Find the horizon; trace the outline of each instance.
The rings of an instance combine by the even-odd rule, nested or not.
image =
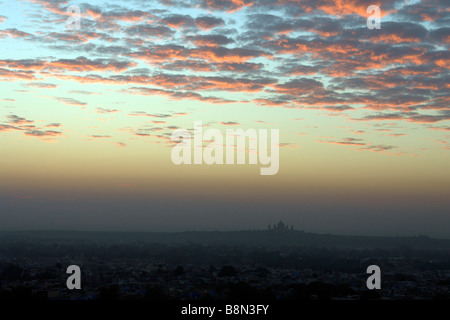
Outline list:
[[[245,232],[262,232],[266,231],[271,232],[275,231],[267,228],[265,229],[252,229],[220,230],[216,229],[206,230],[197,230],[193,229],[189,230],[169,231],[160,230],[158,231],[154,231],[146,230],[148,231],[118,230],[90,230],[68,229],[35,229],[13,230],[0,230],[0,232],[7,233],[16,233],[39,232],[45,233],[46,232],[63,232],[86,233],[137,233],[135,234],[144,233],[178,234],[185,233],[222,233]],[[398,235],[356,234],[321,233],[297,229],[290,230],[290,228],[285,231],[288,232],[297,232],[307,234],[311,234],[323,236],[355,237],[391,238],[423,238],[441,240],[450,240],[450,237],[435,237],[424,234]],[[280,232],[279,230],[274,232]]]

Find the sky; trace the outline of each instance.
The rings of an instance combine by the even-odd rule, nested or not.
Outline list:
[[[75,230],[152,231],[228,230],[265,229],[281,220],[297,229],[309,232],[360,235],[414,236],[422,234],[450,239],[450,146],[449,67],[450,15],[447,1],[275,0],[188,0],[130,1],[0,0],[0,230],[60,229]],[[216,129],[225,134],[227,129],[279,130],[279,171],[273,175],[260,175],[261,164],[174,164],[170,155],[177,143],[171,140],[172,133],[178,129],[193,130],[195,121],[202,121],[204,129]],[[378,5],[381,15],[380,28],[368,28],[367,20],[374,12],[366,12],[369,5]],[[77,12],[68,10],[71,5],[79,8],[79,28],[73,28]]]

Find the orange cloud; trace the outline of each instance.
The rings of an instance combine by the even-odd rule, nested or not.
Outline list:
[[[32,37],[32,34],[18,30],[14,28],[9,28],[11,29],[0,30],[0,38],[7,36],[9,36],[12,38],[25,38]]]
[[[12,71],[7,69],[1,68],[0,69],[0,81],[22,80],[38,80],[35,76],[32,71],[19,70],[19,71],[16,70]]]
[[[191,56],[213,62],[228,62],[241,63],[246,62],[252,58],[261,57],[271,57],[270,55],[262,51],[257,50],[236,48],[230,49],[224,47],[218,46],[220,47],[202,47],[191,50],[190,54]]]
[[[136,66],[136,63],[101,59],[91,60],[84,57],[79,57],[75,59],[63,59],[51,61],[35,60],[0,60],[0,66],[5,66],[9,68],[38,71],[42,70],[65,71],[76,71],[80,72],[93,71],[111,71],[118,72],[126,70],[129,68]]]

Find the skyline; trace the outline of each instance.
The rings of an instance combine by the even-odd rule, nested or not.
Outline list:
[[[0,163],[0,230],[54,229],[136,231],[230,230],[262,227],[283,220],[309,232],[355,235],[420,235],[450,238],[450,147],[449,66],[450,16],[445,1],[338,1],[253,0],[231,1],[209,0],[113,1],[15,0],[9,2],[1,1],[0,26],[0,132],[2,155]],[[172,134],[176,129],[192,130],[195,121],[202,121],[205,128],[216,129],[223,133],[228,129],[279,129],[279,171],[274,175],[260,176],[260,164],[220,165],[176,165],[171,161]],[[381,8],[381,29],[368,29],[366,8],[373,3]],[[79,6],[81,14],[79,30],[67,30],[68,6]]]

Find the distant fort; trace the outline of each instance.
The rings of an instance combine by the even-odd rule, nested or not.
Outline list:
[[[272,225],[274,226],[268,225],[268,230],[271,231],[293,231],[294,229],[293,225],[292,224],[290,228],[284,222],[280,220],[277,224]]]

